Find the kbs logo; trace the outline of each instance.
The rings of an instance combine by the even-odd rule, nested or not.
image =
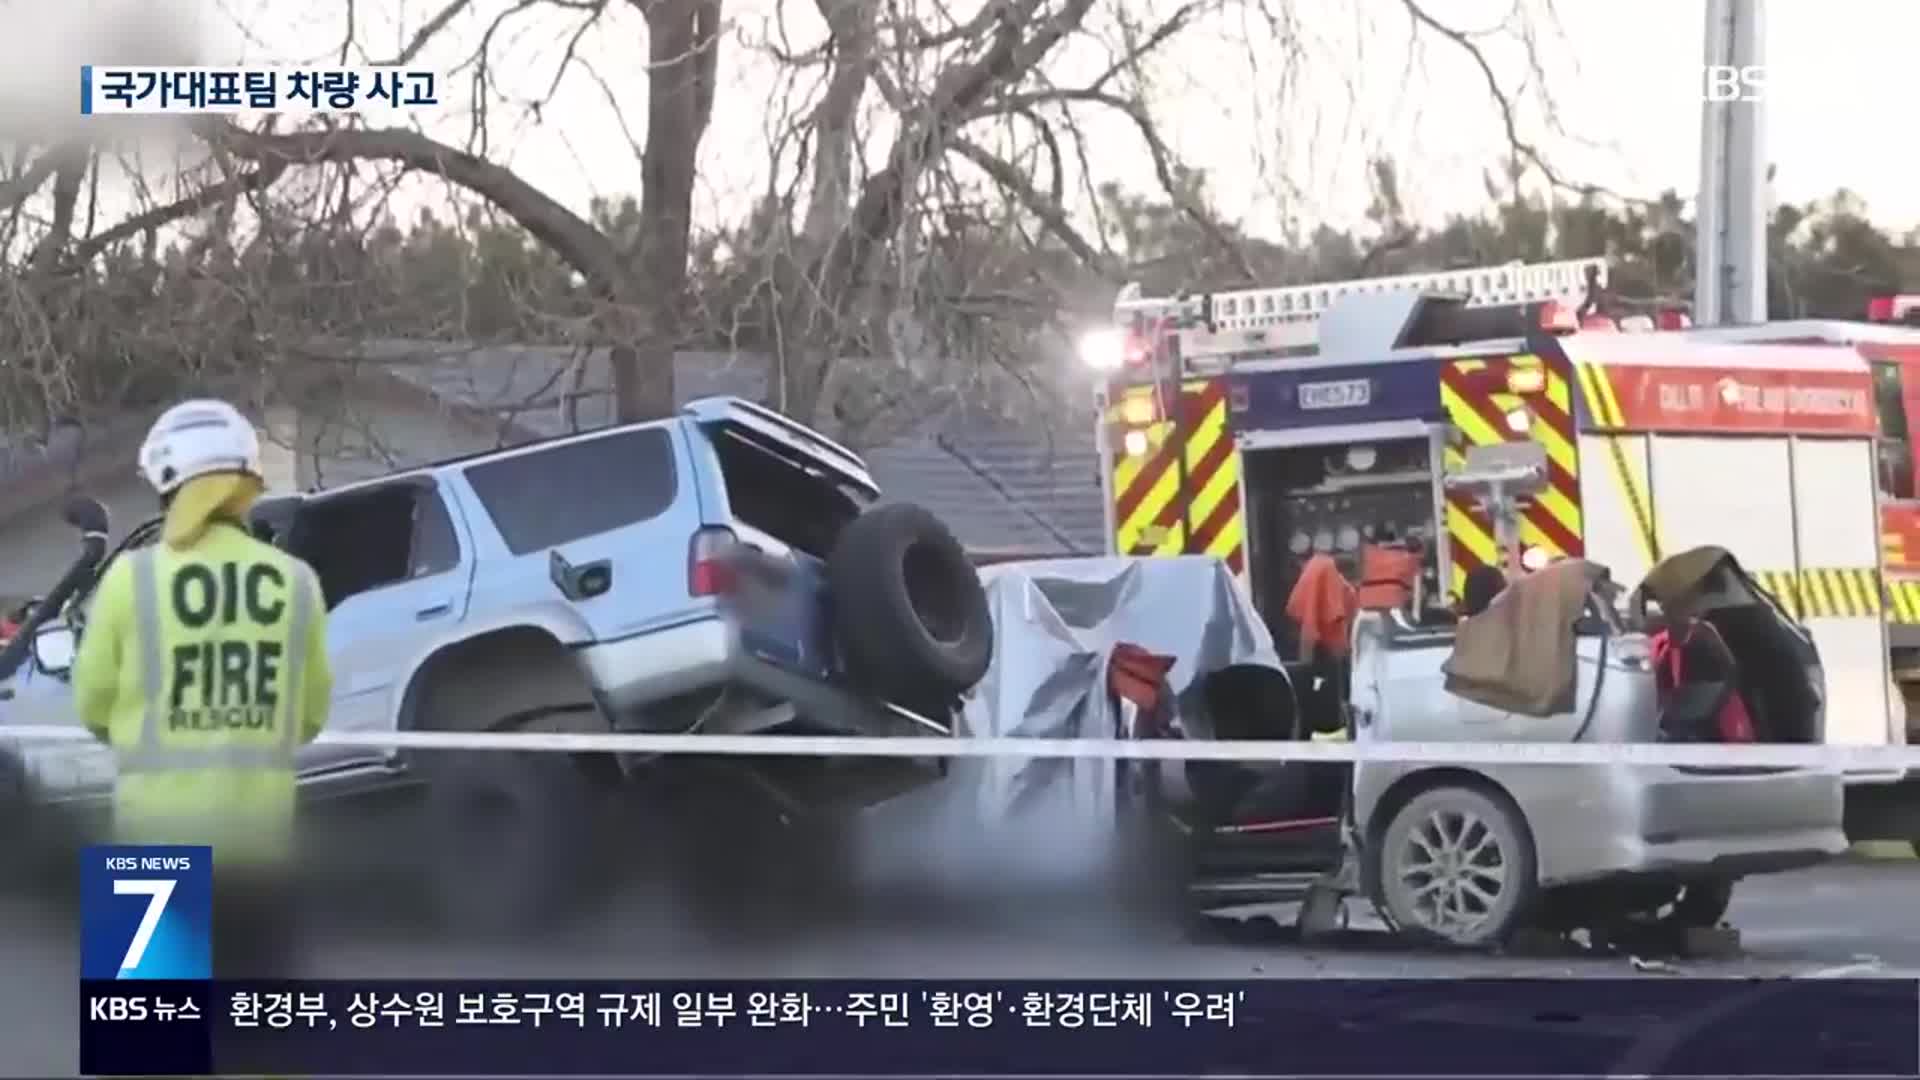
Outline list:
[[[88,1020],[93,1021],[144,1021],[151,1014],[144,996],[129,996],[115,995],[108,997],[93,997],[88,1000]]]
[[[1767,70],[1761,66],[1704,65],[1702,69],[1703,87],[1703,100],[1709,102],[1760,102],[1766,100]]]
[[[81,873],[82,979],[207,979],[211,977],[211,849],[203,846],[92,846],[83,850]]]

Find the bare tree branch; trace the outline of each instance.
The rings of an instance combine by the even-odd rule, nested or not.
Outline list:
[[[433,39],[437,36],[459,15],[468,8],[471,0],[449,0],[446,4],[416,30],[400,53],[376,66],[404,66],[412,63]]]
[[[951,149],[982,170],[998,184],[1012,194],[1089,268],[1109,277],[1111,269],[1105,256],[1079,233],[1057,201],[1042,195],[1020,171],[963,137],[949,136],[948,144]]]
[[[263,191],[274,184],[286,170],[290,162],[284,159],[271,159],[257,169],[202,188],[190,195],[163,206],[153,208],[122,220],[106,230],[87,237],[76,244],[65,262],[69,270],[76,270],[98,257],[100,253],[125,240],[163,228],[253,192]]]
[[[376,160],[386,160],[441,177],[484,198],[507,213],[601,290],[617,296],[625,277],[605,236],[582,218],[505,167],[438,142],[421,133],[402,129],[384,129],[268,134],[247,131],[231,125],[207,126],[203,134],[238,158],[276,167]]]

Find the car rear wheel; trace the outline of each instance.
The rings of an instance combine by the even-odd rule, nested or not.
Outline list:
[[[1449,785],[1420,792],[1399,808],[1381,832],[1371,854],[1371,880],[1376,905],[1400,933],[1427,943],[1484,948],[1502,943],[1531,911],[1538,893],[1535,852],[1532,837],[1519,811],[1507,799],[1472,787]]]

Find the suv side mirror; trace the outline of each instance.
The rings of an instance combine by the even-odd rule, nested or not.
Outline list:
[[[76,654],[77,640],[74,631],[66,625],[45,626],[34,635],[32,648],[34,663],[41,672],[48,675],[63,675],[71,669]]]

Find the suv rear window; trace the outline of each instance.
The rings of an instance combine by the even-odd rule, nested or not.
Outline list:
[[[676,492],[675,464],[667,431],[656,427],[630,430],[528,452],[468,467],[463,473],[514,555],[522,555],[653,518],[672,505]]]
[[[732,511],[739,521],[817,559],[827,559],[842,529],[860,513],[861,503],[822,472],[810,471],[772,446],[764,445],[747,432],[716,425],[708,429],[720,466]]]

